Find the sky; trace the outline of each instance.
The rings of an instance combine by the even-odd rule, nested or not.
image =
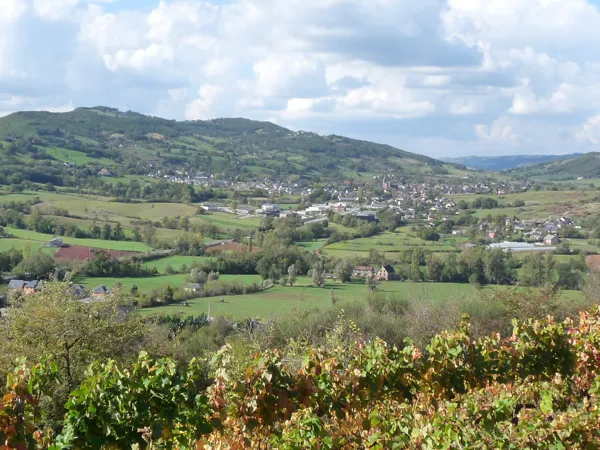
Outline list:
[[[23,110],[69,111],[76,107],[104,105],[179,120],[242,117],[273,122],[292,129],[342,135],[390,144],[409,151],[436,157],[519,154],[561,154],[599,150],[600,136],[600,12],[597,0],[113,0],[0,0],[0,116]]]

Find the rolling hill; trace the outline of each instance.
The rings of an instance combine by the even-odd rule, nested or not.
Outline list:
[[[573,157],[544,163],[513,170],[510,173],[515,176],[531,178],[540,180],[553,181],[573,180],[579,178],[600,178],[600,153],[588,153]]]
[[[268,122],[260,122],[237,118],[202,121],[174,121],[106,107],[77,108],[68,113],[20,112],[0,118],[1,161],[5,165],[34,165],[45,160],[48,170],[66,165],[95,171],[105,167],[120,174],[143,175],[158,168],[195,170],[243,180],[256,178],[325,180],[368,179],[374,174],[393,173],[408,179],[425,181],[429,176],[462,175],[461,167],[385,145],[351,139],[335,135],[325,136],[303,131],[295,132]]]
[[[489,171],[500,171],[514,169],[527,166],[544,163],[555,160],[573,158],[581,155],[579,154],[571,154],[567,155],[518,155],[496,156],[485,157],[481,156],[472,156],[452,158],[443,158],[444,161],[451,163],[460,164],[472,169],[477,169]]]

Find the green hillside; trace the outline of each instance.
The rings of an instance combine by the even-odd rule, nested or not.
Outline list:
[[[520,169],[516,169],[511,172],[514,176],[520,177],[533,178],[541,180],[553,181],[570,180],[578,178],[596,178],[600,177],[600,153],[589,153],[565,159],[557,160]]]
[[[0,119],[0,160],[4,169],[0,169],[0,184],[12,184],[10,177],[18,166],[24,167],[24,175],[34,182],[49,182],[59,185],[54,178],[68,166],[72,172],[86,168],[92,176],[96,170],[106,167],[119,175],[144,175],[159,168],[197,170],[240,180],[265,177],[280,180],[343,180],[349,178],[364,180],[375,174],[392,173],[410,180],[424,180],[429,176],[456,176],[462,174],[460,167],[384,145],[332,135],[322,136],[308,132],[295,132],[268,122],[259,122],[239,118],[181,122],[103,107],[77,109],[66,113],[32,112],[18,112]]]

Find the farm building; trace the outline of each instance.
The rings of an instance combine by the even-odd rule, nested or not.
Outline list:
[[[547,245],[555,245],[559,243],[560,241],[559,237],[555,235],[549,235],[544,238],[544,244]]]
[[[51,239],[47,245],[47,246],[51,248],[61,248],[64,246],[64,242],[63,239],[57,238],[53,238],[52,241]]]
[[[385,265],[380,268],[380,269],[377,274],[377,279],[381,281],[383,280],[388,281],[394,280],[396,276],[396,274],[394,268],[390,265]]]
[[[371,266],[355,266],[353,272],[353,276],[357,278],[365,278],[369,276],[373,276],[375,272],[374,268]]]

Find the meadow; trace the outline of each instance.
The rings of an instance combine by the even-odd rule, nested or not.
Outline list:
[[[208,257],[182,256],[171,256],[169,257],[163,258],[143,263],[143,267],[148,268],[156,268],[160,273],[164,273],[167,266],[171,266],[174,270],[178,271],[183,265],[187,266],[191,271],[191,266],[195,263],[201,264],[202,263],[211,261],[214,258]]]
[[[186,274],[169,275],[150,277],[124,277],[78,277],[73,281],[90,289],[92,289],[100,285],[104,285],[110,288],[113,288],[120,284],[121,288],[125,291],[129,291],[134,285],[142,292],[147,292],[154,289],[164,288],[170,286],[173,288],[182,288],[186,283]],[[259,275],[221,275],[220,280],[227,281],[238,281],[249,284],[255,282],[259,283],[262,281]]]
[[[501,195],[455,195],[450,197],[457,202],[463,200],[470,202],[478,198],[492,198],[496,200],[500,207],[496,209],[482,209],[475,212],[478,217],[483,217],[489,215],[505,214],[510,217],[516,216],[521,219],[539,219],[551,216],[572,215],[581,215],[587,212],[597,211],[599,205],[597,199],[597,193],[593,191],[585,191],[570,190],[566,191],[529,191],[520,193]],[[518,199],[526,202],[524,207],[516,207],[512,206]]]
[[[0,238],[0,252],[6,252],[12,249],[18,250],[22,250],[29,244],[30,251],[36,252],[41,249],[46,253],[54,253],[57,249],[43,248],[44,243],[40,242],[24,240],[25,239],[4,238]]]
[[[138,221],[143,220],[150,220],[154,222],[159,222],[165,217],[189,216],[191,222],[215,224],[223,233],[222,237],[231,237],[236,228],[247,232],[260,226],[260,219],[256,218],[242,219],[233,214],[218,212],[207,214],[197,215],[199,205],[191,204],[151,202],[133,203],[126,203],[116,202],[113,198],[93,195],[47,192],[27,192],[19,194],[8,194],[0,195],[0,204],[5,204],[12,201],[19,202],[34,201],[37,197],[42,202],[33,206],[45,216],[49,216],[56,221],[66,223],[72,223],[86,229],[95,224],[102,226],[107,222],[113,226],[118,222],[122,225],[127,235],[132,237],[132,231]],[[156,228],[155,236],[160,239],[171,241],[175,239],[184,232],[178,230],[163,228]],[[54,213],[57,208],[68,211],[70,217],[55,216]]]
[[[127,241],[109,241],[97,239],[83,239],[67,237],[61,237],[65,244],[91,247],[110,250],[114,250],[138,252],[147,252],[153,250],[144,243]],[[27,242],[38,243],[42,245],[47,243],[55,236],[46,234],[38,233],[33,231],[7,228],[6,231],[20,240]]]
[[[455,246],[463,242],[464,238],[452,237],[440,242],[425,241],[418,237],[417,233],[410,231],[410,227],[402,227],[393,232],[385,232],[374,236],[335,243],[323,248],[323,254],[341,258],[351,258],[357,256],[368,256],[369,251],[372,249],[384,254],[389,260],[396,260],[398,252],[418,248],[428,251],[443,253],[454,252],[460,251]]]
[[[264,291],[247,295],[233,296],[218,297],[190,300],[188,308],[178,304],[141,310],[141,314],[196,315],[208,312],[208,305],[211,304],[211,316],[216,317],[221,316],[232,319],[239,319],[253,317],[265,320],[297,314],[315,308],[326,309],[332,307],[332,294],[341,302],[366,302],[368,295],[367,287],[362,280],[344,284],[337,282],[328,282],[324,288],[311,287],[310,282],[307,277],[300,277],[294,287],[275,286]],[[378,291],[396,298],[405,298],[411,301],[432,301],[439,302],[451,299],[469,299],[480,294],[479,290],[469,284],[392,282],[379,283]],[[581,291],[563,291],[560,298],[563,302],[578,302],[584,299]],[[482,288],[481,292],[509,289],[513,287],[501,286],[487,286]]]

